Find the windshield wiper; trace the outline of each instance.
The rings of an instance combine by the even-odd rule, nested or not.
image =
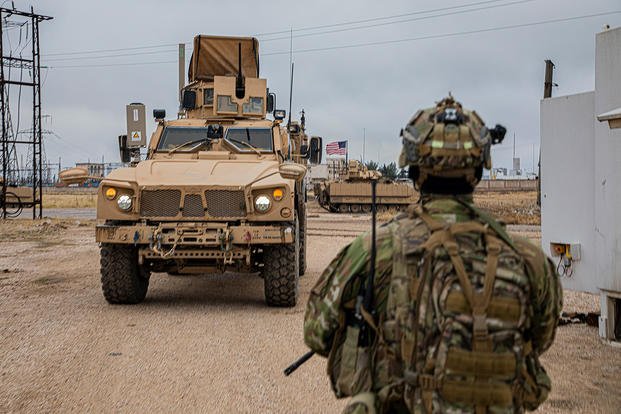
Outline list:
[[[253,150],[257,155],[262,156],[262,154],[260,150],[254,146],[247,142],[231,138],[225,138],[229,141],[240,144],[244,145],[249,148]]]
[[[175,147],[169,150],[168,153],[169,155],[186,146],[194,144],[201,144],[210,142],[212,140],[209,138],[204,138],[200,139],[186,142]]]

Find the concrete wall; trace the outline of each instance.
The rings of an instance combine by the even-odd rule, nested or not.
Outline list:
[[[621,291],[621,129],[611,130],[606,122],[595,121],[595,179],[593,184],[595,188],[595,206],[596,212],[595,223],[597,262],[597,273],[601,288],[614,291]],[[621,28],[599,33],[596,38],[595,87],[595,116],[612,110],[621,107]]]
[[[476,191],[537,191],[537,186],[538,180],[513,179],[509,180],[499,179],[494,180],[483,180],[476,186]]]
[[[596,266],[596,256],[594,238],[594,192],[593,187],[594,169],[594,104],[594,92],[541,100],[541,160],[542,196],[541,200],[542,246],[547,255],[551,255],[550,242],[569,243],[579,243],[581,247],[581,260],[574,263],[574,276],[562,278],[564,287],[568,289],[598,293],[597,284],[594,279]]]
[[[621,107],[621,27],[596,34],[595,90],[592,92],[543,100],[541,104],[542,192],[542,245],[549,253],[549,242],[581,243],[581,260],[575,263],[573,276],[563,278],[563,285],[568,288],[592,292],[621,292],[621,129],[611,130],[606,122],[597,121],[598,115]]]

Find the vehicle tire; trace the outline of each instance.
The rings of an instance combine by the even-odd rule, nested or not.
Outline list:
[[[264,246],[264,265],[262,271],[264,282],[264,292],[267,305],[279,307],[292,307],[296,305],[298,293],[299,271],[299,239],[298,222],[296,217],[296,228],[295,232],[294,243],[268,246]]]
[[[361,207],[360,205],[356,204],[352,204],[350,208],[351,209],[351,213],[356,214],[360,213],[362,208]]]
[[[306,208],[306,204],[302,201],[300,204],[298,212],[299,212],[298,220],[299,226],[299,276],[305,275],[307,266],[306,259],[307,233],[306,229],[307,227]]]
[[[362,206],[362,212],[367,214],[372,212],[372,205],[370,204],[365,204],[363,205]]]
[[[133,246],[109,244],[102,244],[100,252],[101,278],[102,288],[105,299],[112,304],[133,304],[140,303],[145,297],[148,289],[150,272],[138,264],[138,258],[137,249]]]
[[[338,209],[339,213],[348,213],[349,211],[349,205],[345,204],[342,204],[338,206]]]

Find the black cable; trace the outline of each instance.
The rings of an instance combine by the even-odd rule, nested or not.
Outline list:
[[[150,49],[177,46],[179,43],[166,44],[147,46],[140,46],[123,48],[107,49],[102,49],[82,51],[64,52],[47,53],[45,56],[53,56],[85,54],[101,53],[133,50]],[[187,45],[188,43],[184,43]]]
[[[478,11],[487,10],[495,8],[503,7],[530,2],[539,0],[517,0],[509,3],[463,10],[450,12],[428,16],[405,19],[396,21],[386,22],[349,28],[337,29],[326,31],[322,31],[314,33],[302,34],[294,36],[290,36],[293,38],[306,37],[329,34],[370,28],[396,24],[405,23],[430,19],[468,13]],[[262,40],[261,43],[277,40],[288,39],[291,37],[286,36]]]
[[[309,53],[323,51],[373,46],[408,42],[453,37],[465,35],[483,33],[527,27],[578,20],[615,14],[620,14],[621,10],[614,10],[599,13],[555,19],[544,20],[535,22],[517,24],[465,31],[440,34],[409,38],[398,39],[383,41],[334,46],[308,49],[294,50],[293,53]],[[68,68],[101,67],[128,66],[171,63],[178,63],[177,59],[168,61],[161,61],[145,62],[127,63],[80,65],[50,66],[51,69]],[[289,54],[290,50],[266,53],[260,55],[261,57],[278,55]]]
[[[254,36],[259,37],[285,33],[313,30],[317,29],[342,26],[390,19],[409,16],[463,8],[485,4],[497,3],[504,0],[487,0],[467,4],[433,9],[413,12],[381,17],[331,24],[315,26],[297,29],[291,29],[273,32],[255,34]],[[177,46],[178,44],[165,44],[146,46],[141,46],[122,48],[88,50],[84,51],[62,52],[54,52],[45,54],[45,56],[61,56],[87,54],[102,53],[123,51],[149,49]],[[277,40],[275,39],[267,39],[262,41]],[[536,0],[527,0],[531,2]],[[187,45],[192,43],[184,43]]]
[[[177,49],[171,49],[169,50],[163,50],[147,52],[139,52],[119,54],[99,56],[72,57],[66,58],[58,58],[44,59],[48,62],[63,61],[81,60],[90,59],[102,59],[116,57],[123,57],[141,55],[148,55],[164,53],[177,53]],[[191,52],[191,48],[189,51]],[[188,52],[188,50],[185,51]]]
[[[556,23],[589,18],[621,13],[621,10],[610,11],[587,15],[569,17],[567,18],[553,19],[527,23],[518,24],[466,31],[448,33],[442,34],[392,40],[364,43],[327,47],[321,48],[305,49],[294,51],[294,53],[304,53],[320,51],[372,46],[399,43],[423,40],[452,37],[463,35],[482,33],[541,25],[545,24]],[[290,51],[282,51],[263,54],[261,56],[288,54]]]
[[[413,12],[387,16],[371,18],[353,21],[306,27],[295,29],[291,29],[272,32],[261,33],[254,35],[258,37],[304,31],[327,28],[371,22],[403,17],[422,14],[451,10],[484,4],[496,3],[503,0],[488,0],[486,1],[482,1],[461,5],[451,6],[439,8]]]

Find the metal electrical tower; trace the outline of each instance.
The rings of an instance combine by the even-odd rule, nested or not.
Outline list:
[[[6,8],[0,8],[0,108],[2,124],[2,130],[0,139],[2,164],[2,178],[0,199],[2,205],[0,218],[7,218],[7,187],[14,178],[10,168],[11,157],[15,157],[17,145],[25,145],[28,149],[28,157],[31,158],[30,185],[32,189],[32,198],[20,203],[23,207],[32,208],[34,218],[42,218],[42,184],[43,178],[41,108],[41,90],[39,35],[39,22],[53,19],[52,17],[36,14],[32,7],[29,12]],[[11,85],[19,86],[21,95],[21,87],[32,88],[32,127],[30,137],[22,138],[18,132],[13,133],[9,108],[9,89]],[[26,26],[30,25],[31,55],[24,58],[22,54],[23,49],[17,52],[20,57],[14,57],[11,48],[6,48],[4,42],[4,34],[11,27],[10,17],[22,20]],[[11,79],[10,68],[17,68],[21,69],[19,80]],[[23,80],[23,69],[29,70],[29,79]]]

